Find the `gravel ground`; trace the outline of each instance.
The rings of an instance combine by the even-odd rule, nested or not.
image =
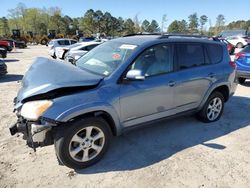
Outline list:
[[[20,80],[31,64],[33,59],[38,56],[48,57],[47,50],[45,46],[30,46],[26,49],[18,49],[14,52],[9,53],[6,62],[8,66],[8,75],[0,79],[0,176],[0,187],[33,187],[136,187],[229,187],[249,187],[250,179],[250,118],[249,114],[250,104],[250,81],[243,86],[239,85],[237,89],[236,93],[226,105],[224,113],[220,121],[209,124],[204,124],[191,117],[185,117],[166,121],[144,128],[139,129],[114,139],[109,151],[99,163],[87,169],[76,172],[66,167],[58,165],[55,155],[53,146],[38,149],[36,153],[31,149],[26,146],[24,141],[18,136],[11,137],[7,128],[16,121],[14,113],[12,113],[13,107],[12,101],[20,87]]]

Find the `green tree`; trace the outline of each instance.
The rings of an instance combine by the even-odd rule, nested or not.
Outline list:
[[[125,35],[130,34],[134,34],[135,32],[135,25],[133,21],[131,20],[133,19],[128,18],[130,19],[125,20],[124,25],[124,33]]]
[[[144,32],[149,32],[150,21],[149,23],[149,21],[145,19],[142,23],[141,26],[141,30]]]
[[[189,18],[189,32],[192,33],[197,33],[198,31],[198,26],[199,26],[197,13],[193,13],[195,14],[191,14],[188,18]]]
[[[202,15],[199,20],[200,24],[200,31],[203,35],[204,28],[204,25],[207,23],[208,19],[209,18],[205,15]]]
[[[10,31],[9,32],[9,28],[8,21],[6,17],[2,17],[1,19],[0,17],[0,36],[8,36]]]
[[[156,20],[152,20],[148,28],[148,32],[159,32],[160,30],[159,25]]]

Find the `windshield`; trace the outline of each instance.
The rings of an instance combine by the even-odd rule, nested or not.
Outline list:
[[[77,66],[83,69],[88,70],[92,72],[106,76],[110,75],[120,64],[124,63],[135,49],[137,47],[136,45],[126,44],[118,42],[113,41],[109,41],[98,46],[76,61],[76,66]]]

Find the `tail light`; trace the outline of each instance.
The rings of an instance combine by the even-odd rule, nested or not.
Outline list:
[[[237,53],[235,56],[235,60],[237,60],[241,57],[244,57],[246,55],[242,53]]]
[[[231,67],[235,70],[237,66],[235,62],[234,61],[230,61],[229,63]]]

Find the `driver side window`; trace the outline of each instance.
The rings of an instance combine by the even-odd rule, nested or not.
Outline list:
[[[151,47],[147,49],[140,55],[138,57],[133,64],[132,63],[131,69],[141,70],[142,72],[146,77],[158,75],[168,73],[173,71],[173,49],[171,45],[167,44],[159,44],[161,45],[156,45]]]

